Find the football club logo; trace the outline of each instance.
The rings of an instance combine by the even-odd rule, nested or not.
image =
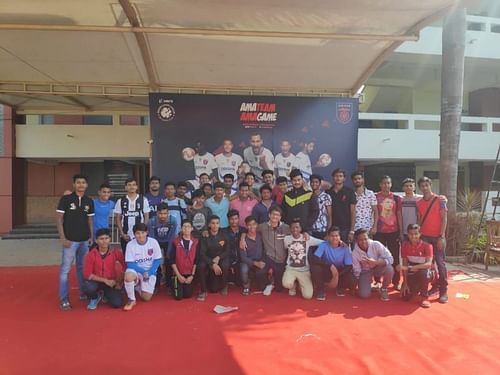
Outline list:
[[[206,159],[204,159],[203,162],[204,165],[207,165],[208,164],[208,160]]]
[[[287,167],[290,167],[291,166],[291,162],[287,162],[286,166],[287,164]]]
[[[158,107],[157,111],[157,115],[160,120],[163,121],[167,122],[172,120],[175,116],[175,110],[172,105],[167,103],[163,103]]]
[[[232,161],[232,165],[233,167],[236,166],[236,161]]]
[[[147,252],[149,256],[152,256],[154,251],[151,247]]]
[[[226,241],[222,240],[218,242],[219,244],[219,246],[223,247],[225,243],[225,242]]]
[[[336,103],[336,117],[338,121],[342,124],[346,124],[350,122],[352,120],[353,110],[353,103],[342,102],[340,103]]]

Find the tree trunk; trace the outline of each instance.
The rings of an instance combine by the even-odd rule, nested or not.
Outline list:
[[[456,222],[458,158],[463,100],[464,60],[466,21],[466,11],[463,7],[453,10],[444,20],[442,39],[442,65],[441,88],[441,111],[440,134],[440,193],[448,197],[448,203],[449,234],[453,238],[454,226]],[[447,249],[454,253],[453,240],[448,242],[453,248]]]

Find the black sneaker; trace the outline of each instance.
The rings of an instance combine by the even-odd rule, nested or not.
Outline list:
[[[244,288],[242,294],[245,296],[249,296],[250,294],[250,289],[248,288]]]
[[[198,294],[197,301],[198,301],[202,302],[206,300],[207,294],[206,292],[201,292]]]
[[[326,299],[326,293],[323,291],[319,291],[317,294],[316,300],[317,299],[319,301],[325,301]]]
[[[345,290],[340,288],[339,287],[336,291],[336,295],[339,297],[344,297],[345,295]]]
[[[71,304],[67,301],[63,302],[61,302],[60,307],[62,311],[70,311],[72,308]]]
[[[431,296],[438,293],[439,291],[439,287],[437,285],[433,285],[431,289],[430,289],[427,294],[429,295],[427,296]]]
[[[442,293],[440,293],[439,302],[439,303],[444,304],[446,304],[448,301],[448,296],[446,292]]]

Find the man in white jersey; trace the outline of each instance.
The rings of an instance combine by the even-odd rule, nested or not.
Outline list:
[[[305,142],[303,148],[301,152],[297,153],[296,158],[296,166],[301,172],[305,181],[309,184],[310,177],[312,173],[312,167],[310,158],[309,154],[310,155],[314,149],[314,142]]]
[[[127,304],[123,307],[125,311],[129,311],[133,309],[136,304],[135,292],[137,288],[141,298],[145,301],[151,300],[154,292],[156,281],[156,274],[162,260],[162,253],[158,242],[154,238],[148,237],[147,225],[140,223],[135,225],[133,229],[135,238],[127,244],[127,249],[125,257],[125,261],[127,266],[124,277],[124,285],[128,300]]]
[[[250,166],[252,171],[257,177],[257,182],[261,182],[261,177],[263,170],[269,169],[274,171],[274,159],[273,155],[269,149],[263,147],[263,140],[261,134],[256,133],[251,136],[250,144],[252,144],[245,149],[243,155],[244,159]]]
[[[281,143],[281,153],[277,154],[275,158],[275,162],[276,172],[278,177],[285,177],[289,178],[289,175],[292,169],[297,168],[296,156],[290,152],[291,146],[288,140],[283,140]]]
[[[219,180],[222,182],[224,181],[224,176],[227,174],[232,174],[236,180],[237,176],[237,172],[239,167],[243,161],[241,156],[232,152],[233,148],[233,144],[231,140],[227,139],[223,141],[223,153],[219,154],[215,156],[215,162],[217,166]]]
[[[210,178],[214,175],[214,171],[217,167],[214,156],[210,153],[206,151],[205,146],[202,142],[197,142],[195,147],[196,153],[193,158],[195,173],[196,177],[198,177],[203,173],[209,174]]]

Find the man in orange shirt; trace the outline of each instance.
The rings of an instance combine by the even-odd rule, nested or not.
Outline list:
[[[417,212],[419,224],[421,228],[422,240],[431,244],[433,248],[434,261],[437,265],[439,277],[437,284],[433,285],[429,292],[429,296],[439,291],[439,303],[448,303],[447,288],[448,284],[447,279],[447,270],[445,262],[445,257],[446,241],[445,237],[447,224],[447,202],[445,197],[436,195],[432,191],[432,181],[427,177],[423,177],[418,180],[418,186],[423,195],[422,199],[417,201]]]

